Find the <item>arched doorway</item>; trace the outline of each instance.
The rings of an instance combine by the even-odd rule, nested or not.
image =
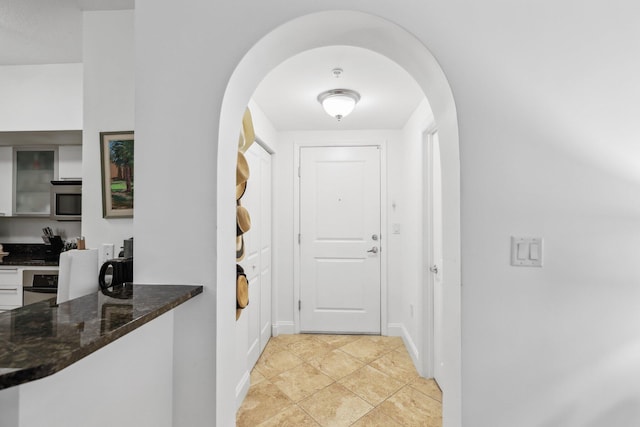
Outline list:
[[[275,29],[256,44],[240,62],[229,81],[222,106],[218,150],[217,227],[219,232],[217,246],[217,354],[216,358],[218,425],[229,425],[233,418],[233,407],[233,382],[229,377],[228,367],[233,363],[233,335],[235,318],[232,302],[235,298],[233,287],[226,284],[233,282],[233,230],[226,225],[232,224],[235,213],[231,185],[235,166],[237,131],[245,106],[263,76],[279,63],[300,52],[318,47],[340,44],[365,48],[379,53],[396,62],[412,75],[430,101],[439,132],[441,146],[443,206],[443,263],[446,312],[443,318],[445,324],[444,357],[447,361],[446,383],[444,387],[447,391],[443,404],[443,415],[446,423],[459,424],[460,412],[460,198],[457,118],[453,97],[445,76],[435,59],[422,43],[402,28],[386,20],[364,13],[349,11],[332,11],[313,14],[295,19]]]

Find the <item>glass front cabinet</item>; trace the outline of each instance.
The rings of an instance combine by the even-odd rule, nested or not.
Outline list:
[[[48,216],[50,212],[50,182],[57,178],[57,150],[53,148],[16,148],[14,150],[14,162],[13,215],[21,215]]]

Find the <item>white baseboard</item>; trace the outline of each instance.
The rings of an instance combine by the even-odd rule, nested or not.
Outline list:
[[[405,345],[409,353],[418,372],[423,372],[421,367],[422,363],[421,359],[421,355],[414,341],[408,332],[404,324],[400,323],[389,323],[388,326],[388,336],[398,336],[402,338]]]
[[[242,377],[238,383],[236,387],[235,393],[236,393],[235,399],[236,403],[236,411],[239,409],[247,394],[250,386],[250,375],[249,371],[245,371]]]
[[[272,336],[277,336],[283,334],[295,334],[295,327],[294,322],[290,321],[279,321],[272,325]]]

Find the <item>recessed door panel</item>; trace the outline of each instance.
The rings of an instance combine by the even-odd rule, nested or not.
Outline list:
[[[380,151],[378,147],[366,146],[362,147],[304,147],[300,149],[300,230],[301,234],[300,257],[300,327],[304,332],[380,333],[380,213]]]

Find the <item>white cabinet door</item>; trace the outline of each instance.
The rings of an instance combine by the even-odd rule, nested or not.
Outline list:
[[[1,146],[0,149],[0,215],[12,215],[13,173],[13,151],[12,147]]]
[[[60,179],[82,179],[82,145],[61,145],[58,149],[58,174]]]
[[[0,269],[0,311],[13,309],[22,306],[22,269],[17,267],[2,266]]]

